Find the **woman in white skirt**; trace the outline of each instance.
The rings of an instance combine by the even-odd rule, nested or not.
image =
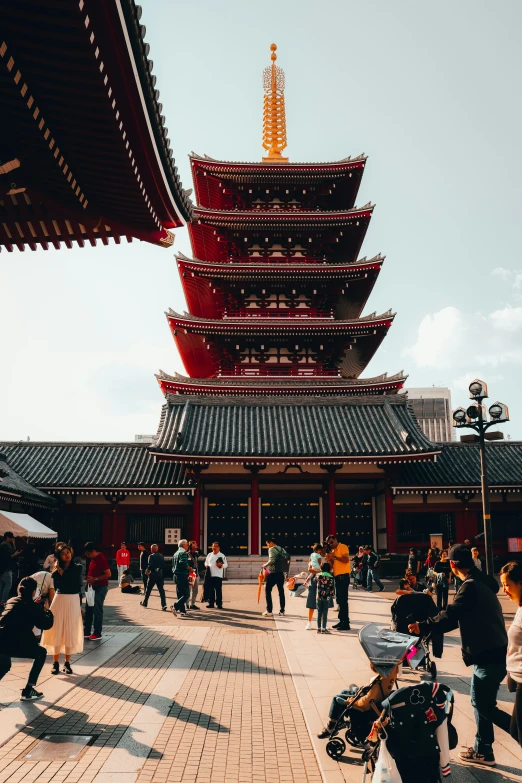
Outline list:
[[[50,609],[54,617],[54,622],[51,629],[44,631],[41,642],[48,652],[53,654],[52,674],[59,674],[59,659],[60,653],[65,653],[64,673],[73,674],[70,664],[71,655],[83,651],[83,639],[84,635],[82,619],[80,597],[82,581],[82,565],[72,562],[72,552],[69,546],[63,542],[57,544],[55,554],[57,559],[52,571],[55,593]]]

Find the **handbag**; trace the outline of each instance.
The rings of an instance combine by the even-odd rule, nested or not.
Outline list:
[[[95,603],[95,592],[92,586],[93,585],[88,585],[86,592],[86,602],[89,607],[94,607]]]
[[[379,753],[371,783],[402,783],[402,780],[398,771],[397,766],[395,761],[389,752],[386,745],[386,741],[382,738],[380,745]]]

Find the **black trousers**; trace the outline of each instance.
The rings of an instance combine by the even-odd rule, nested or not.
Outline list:
[[[174,609],[183,613],[186,613],[186,605],[190,603],[190,587],[187,573],[174,574],[176,584],[178,600],[174,604]]]
[[[272,594],[273,587],[277,586],[279,596],[280,610],[283,613],[285,609],[285,597],[284,590],[285,574],[282,572],[267,573],[265,584],[265,591],[267,612],[272,613],[273,609]]]
[[[438,611],[445,610],[448,605],[448,596],[449,590],[448,585],[436,585],[437,605]]]
[[[338,605],[338,612],[339,622],[345,624],[349,623],[348,594],[350,578],[349,574],[342,574],[334,577],[336,598]]]
[[[222,584],[223,580],[222,577],[217,577],[211,576],[210,580],[209,603],[209,608],[213,608],[216,603],[218,608],[222,608]]]
[[[143,582],[143,589],[145,593],[146,591],[148,580],[148,576],[146,572],[146,570],[142,570],[141,573],[142,578]]]
[[[159,592],[161,603],[161,607],[166,606],[166,599],[164,587],[164,577],[162,572],[157,572],[153,571],[149,574],[148,581],[145,596],[143,603],[146,606],[148,603],[149,598],[152,590],[155,585],[157,586]]]
[[[11,657],[17,657],[35,659],[29,674],[26,687],[36,685],[40,674],[45,663],[47,652],[45,648],[41,645],[37,645],[30,650],[20,650],[14,649],[7,654],[0,654],[0,680],[11,670]]]
[[[138,585],[134,586],[130,585],[121,588],[121,593],[135,594],[140,593],[140,588]]]

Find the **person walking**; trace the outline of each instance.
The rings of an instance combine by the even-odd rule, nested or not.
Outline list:
[[[482,564],[480,560],[479,552],[478,548],[474,547],[471,550],[472,555],[475,567],[479,569],[480,570],[482,570]]]
[[[224,573],[224,569],[228,567],[226,556],[221,552],[219,543],[215,541],[212,545],[212,550],[207,555],[205,562],[205,566],[209,568],[210,573],[209,600],[208,608],[213,608],[215,604],[218,609],[223,609],[222,586]]]
[[[140,603],[143,607],[147,608],[150,595],[154,586],[157,586],[160,597],[162,611],[167,611],[167,606],[164,585],[164,569],[165,563],[164,556],[159,552],[158,545],[154,544],[151,547],[151,553],[148,559],[148,566],[146,572],[148,579],[144,599]]]
[[[448,604],[449,583],[450,583],[452,574],[447,550],[442,550],[440,560],[434,565],[435,584],[435,588],[437,599],[437,609],[440,611],[446,609]]]
[[[19,583],[17,596],[7,601],[6,605],[0,616],[0,680],[11,670],[11,657],[33,659],[33,663],[25,686],[21,692],[21,701],[33,701],[43,698],[43,693],[36,690],[38,679],[46,660],[46,649],[40,645],[33,631],[34,627],[48,631],[53,625],[53,615],[45,606],[44,601],[37,600],[37,582],[31,577],[25,577]]]
[[[308,622],[304,630],[312,630],[312,623],[314,611],[317,609],[317,586],[316,575],[320,573],[323,560],[322,552],[324,553],[321,544],[314,544],[308,564],[308,577],[307,581],[308,587],[308,591],[306,603],[306,607],[308,610]]]
[[[94,542],[86,542],[84,549],[85,555],[90,561],[87,573],[86,582],[88,587],[91,586],[94,591],[94,606],[87,605],[85,609],[84,622],[84,637],[92,641],[96,641],[102,638],[103,618],[103,612],[104,602],[107,595],[109,580],[111,573],[108,562],[103,554],[99,545]]]
[[[500,578],[503,591],[517,606],[517,611],[508,632],[508,648],[506,665],[508,673],[508,691],[516,693],[512,716],[510,722],[510,734],[522,747],[522,563],[513,561],[502,567],[500,573]]]
[[[118,573],[118,583],[122,582],[121,581],[121,577],[124,571],[130,567],[130,551],[128,550],[125,542],[122,542],[120,549],[116,553],[116,561]]]
[[[327,626],[328,610],[333,604],[333,597],[335,593],[334,579],[331,573],[331,565],[327,562],[323,562],[321,571],[315,577],[317,584],[317,633],[330,634]]]
[[[189,564],[195,574],[194,580],[191,586],[190,595],[190,604],[189,608],[195,610],[199,610],[199,608],[196,604],[198,594],[199,582],[199,561],[200,551],[198,547],[197,542],[193,540],[189,542],[188,552],[187,550]]]
[[[339,542],[336,535],[328,535],[327,542],[330,549],[327,559],[331,566],[334,577],[336,598],[338,606],[338,623],[333,626],[336,630],[343,631],[350,630],[348,599],[351,567],[349,550],[348,546]]]
[[[267,540],[266,544],[268,548],[269,559],[263,566],[266,571],[265,587],[266,609],[262,616],[273,617],[273,612],[272,591],[274,586],[278,588],[280,610],[279,615],[283,616],[285,612],[285,598],[284,589],[285,577],[289,568],[289,555],[285,549],[272,540]]]
[[[173,576],[177,590],[177,600],[172,607],[172,611],[175,617],[178,613],[183,617],[188,617],[187,608],[190,604],[190,600],[191,590],[189,582],[189,574],[192,568],[188,553],[189,545],[187,539],[181,539],[178,545],[178,550],[174,553],[172,564]]]
[[[470,549],[460,543],[452,547],[448,553],[452,572],[462,580],[462,584],[452,604],[432,618],[408,625],[410,633],[424,636],[435,630],[442,634],[460,628],[463,661],[468,666],[473,666],[470,694],[476,722],[476,733],[474,747],[458,754],[460,761],[486,766],[496,766],[493,750],[494,734],[493,723],[509,732],[510,716],[497,707],[497,695],[500,684],[506,673],[507,635],[502,610],[496,594],[499,588],[496,580],[475,568]]]
[[[20,555],[20,551],[15,549],[15,539],[12,532],[5,532],[3,541],[0,545],[0,610],[3,608],[9,598],[12,587],[12,576],[13,570],[16,565],[15,559]]]
[[[54,589],[54,596],[50,608],[54,618],[54,622],[51,628],[44,631],[41,642],[48,652],[53,654],[53,664],[51,672],[54,676],[59,674],[59,657],[62,652],[65,656],[63,672],[67,674],[73,673],[70,663],[71,655],[83,651],[84,646],[80,596],[82,582],[81,565],[72,562],[72,551],[66,543],[62,542],[57,544],[55,552],[57,558],[52,574]]]
[[[149,556],[149,552],[147,551],[146,546],[142,541],[138,545],[138,549],[140,553],[139,558],[139,566],[143,583],[143,595],[145,595],[147,586],[148,576],[147,572]]]
[[[380,579],[377,572],[377,567],[380,559],[371,546],[367,545],[365,548],[365,553],[367,557],[368,572],[367,573],[367,583],[366,587],[367,591],[372,592],[372,579],[376,583],[379,589],[379,592],[383,592],[385,588]]]

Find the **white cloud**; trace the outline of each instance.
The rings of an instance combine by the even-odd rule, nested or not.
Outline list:
[[[513,333],[522,330],[522,307],[515,307],[507,306],[499,310],[495,311],[489,315],[489,319],[493,328],[500,331]]]
[[[435,313],[426,315],[419,325],[416,343],[404,351],[404,355],[413,357],[417,367],[424,367],[443,368],[450,367],[454,364],[465,345],[465,339],[467,328],[462,312],[457,307],[449,306]]]

